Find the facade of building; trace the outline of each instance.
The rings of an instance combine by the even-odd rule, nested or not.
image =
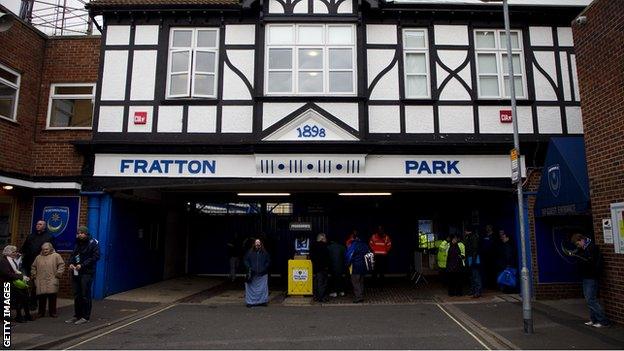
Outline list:
[[[610,1],[596,0],[581,15],[583,19],[574,23],[575,48],[578,54],[578,70],[581,94],[590,185],[594,229],[596,241],[605,257],[601,295],[610,318],[624,323],[624,301],[621,292],[624,287],[624,280],[621,273],[624,267],[624,247],[621,208],[624,197],[622,185],[624,170],[620,159],[624,152],[624,144],[621,131],[624,126],[624,8],[621,3]]]

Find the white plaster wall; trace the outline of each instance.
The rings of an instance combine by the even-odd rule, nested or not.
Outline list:
[[[141,100],[154,100],[157,54],[157,50],[138,50],[134,52],[131,84],[130,99],[134,101]]]
[[[445,87],[440,93],[440,100],[470,100],[471,98],[468,92],[455,77],[449,81]],[[440,61],[452,70],[457,69],[465,60],[468,54],[467,51],[441,50],[438,53]],[[448,77],[449,73],[438,64],[436,64],[437,87],[439,88],[442,82]],[[467,65],[464,69],[459,72],[459,76],[465,81],[470,88],[471,85],[471,74],[470,65]]]
[[[478,110],[479,112],[479,127],[480,133],[505,134],[509,134],[513,133],[513,127],[512,123],[500,123],[500,110],[511,110],[511,106],[479,106]],[[517,106],[518,119],[518,127],[519,133],[533,133],[533,116],[531,106]]]
[[[552,107],[538,106],[537,109],[538,124],[539,134],[562,134],[562,123],[560,109],[559,107]]]
[[[400,111],[399,106],[369,106],[369,133],[400,133]]]
[[[152,131],[153,117],[153,106],[130,106],[128,114],[128,132],[131,133],[135,132],[136,133],[149,133]],[[147,123],[142,125],[134,125],[134,112],[138,111],[143,111],[147,112]]]
[[[224,74],[223,87],[223,100],[250,100],[251,96],[249,90],[240,77],[236,74],[226,65],[224,65],[223,74]]]
[[[298,3],[295,6],[293,10],[293,12],[299,14],[303,14],[308,13],[308,2],[307,0],[303,0]]]
[[[370,100],[395,100],[399,99],[399,87],[398,66],[399,65],[395,64],[392,69],[385,74],[377,83],[374,88],[370,96]]]
[[[472,106],[439,106],[439,128],[440,133],[474,133],[474,119]]]
[[[318,14],[327,14],[330,12],[329,11],[327,7],[324,3],[319,0],[313,0],[313,13]]]
[[[368,49],[367,52],[367,65],[368,85],[369,89],[372,82],[382,70],[384,70],[392,61],[395,55],[395,50],[386,50]]]
[[[318,103],[317,105],[321,108],[356,130],[359,130],[359,109],[357,103]]]
[[[435,45],[469,45],[468,36],[468,27],[464,25],[435,25],[434,28]]]
[[[353,4],[352,0],[346,0],[339,6],[338,11],[338,13],[353,13]]]
[[[253,45],[255,42],[255,25],[239,24],[235,25],[231,24],[226,26],[225,31],[225,45]]]
[[[101,100],[105,101],[116,100],[124,100],[125,96],[126,86],[128,58],[128,51],[124,50],[107,50],[104,55],[104,67],[102,77],[102,83]]]
[[[157,126],[157,132],[161,133],[166,132],[174,132],[179,133],[182,131],[183,117],[183,106],[159,106],[159,110]]]
[[[252,87],[254,86],[254,60],[255,56],[254,50],[228,50],[227,53],[228,58],[234,67],[241,71],[245,77]]]
[[[434,133],[434,119],[433,106],[405,106],[406,133]]]
[[[557,97],[555,91],[545,77],[537,69],[534,64],[534,75],[536,99],[540,101],[556,101]],[[536,61],[539,64],[555,83],[558,87],[559,83],[557,79],[554,53],[550,51],[535,51],[534,54]]]
[[[135,28],[135,38],[134,45],[157,45],[158,43],[159,29],[159,25],[137,25]]]
[[[106,45],[129,45],[130,33],[130,26],[126,25],[108,25],[106,28]]]
[[[564,47],[572,47],[574,46],[572,30],[571,27],[558,27],[557,29],[557,33],[559,46]]]
[[[572,76],[574,89],[575,101],[580,101],[580,93],[578,81],[578,75],[576,62],[576,58],[574,54],[570,55],[570,62],[572,69]]]
[[[188,133],[214,133],[216,130],[216,106],[188,106],[188,117],[187,129]]]
[[[277,1],[275,0],[269,0],[269,13],[284,13],[284,9],[282,5]]]
[[[440,93],[439,100],[446,101],[451,100],[455,100],[466,101],[471,100],[470,94],[460,82],[456,79],[452,78],[445,86]]]
[[[397,25],[391,25],[368,24],[370,25],[366,25],[366,40],[368,44],[397,44]]]
[[[253,129],[253,106],[222,106],[222,133],[251,133]]]
[[[263,130],[268,128],[296,110],[300,108],[305,104],[302,103],[263,103]]]
[[[565,108],[567,124],[567,128],[568,134],[583,134],[582,112],[580,107],[576,106],[569,106]]]
[[[562,83],[564,94],[564,100],[568,101],[572,100],[569,73],[569,66],[567,58],[567,54],[564,52],[560,52],[560,59],[562,75]]]
[[[552,28],[545,26],[529,26],[530,41],[531,46],[553,46],[553,41]]]
[[[98,123],[98,132],[123,132],[123,120],[124,106],[101,106],[99,110]]]

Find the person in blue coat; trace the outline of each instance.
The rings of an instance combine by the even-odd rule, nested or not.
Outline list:
[[[268,277],[270,262],[270,255],[265,249],[261,240],[259,239],[255,239],[253,248],[248,251],[244,258],[244,264],[248,271],[248,277],[245,286],[245,298],[247,307],[260,306],[267,306],[269,298],[268,285]]]
[[[365,261],[365,255],[370,252],[367,244],[360,238],[358,233],[354,231],[354,239],[351,243],[346,252],[346,256],[345,260],[351,271],[351,281],[353,286],[354,296],[354,303],[359,303],[363,302],[364,284],[364,278],[368,270]]]

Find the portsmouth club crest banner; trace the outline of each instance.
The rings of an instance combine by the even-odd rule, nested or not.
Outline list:
[[[43,196],[34,198],[32,229],[34,232],[37,221],[43,219],[46,223],[47,230],[55,239],[55,250],[60,251],[73,250],[78,225],[79,213],[79,206],[80,198],[76,196],[60,197],[52,197]]]

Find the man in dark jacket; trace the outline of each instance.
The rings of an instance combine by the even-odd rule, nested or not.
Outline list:
[[[310,257],[312,262],[314,278],[313,293],[314,300],[318,302],[327,302],[327,296],[328,274],[331,262],[327,245],[326,235],[322,233],[317,235],[317,240],[312,246],[310,252]]]
[[[351,277],[354,293],[354,303],[358,303],[363,302],[364,282],[364,277],[368,271],[366,266],[365,255],[370,252],[367,244],[359,237],[359,233],[354,232],[354,239],[346,252],[346,264],[351,266]]]
[[[470,269],[470,293],[474,298],[478,298],[481,296],[482,290],[481,265],[479,251],[479,237],[477,233],[473,232],[471,228],[466,228],[464,231],[464,242],[467,265]]]
[[[74,317],[64,322],[78,325],[86,323],[89,321],[91,315],[92,299],[91,293],[93,280],[96,270],[96,264],[100,257],[98,241],[90,237],[87,227],[81,226],[78,230],[76,245],[69,259],[69,268],[72,275],[72,288],[74,295]]]
[[[598,281],[602,268],[602,256],[598,248],[591,239],[579,233],[574,233],[571,238],[571,242],[580,250],[576,255],[578,259],[578,264],[579,272],[583,281],[583,293],[587,304],[590,310],[590,321],[586,322],[586,325],[600,328],[611,324],[599,302],[597,297],[598,293]]]
[[[22,257],[22,269],[24,274],[30,277],[31,273],[31,266],[35,259],[41,253],[41,247],[44,243],[48,242],[55,246],[55,242],[54,238],[47,230],[47,223],[43,220],[38,220],[35,226],[35,229],[26,239],[23,244],[21,249]],[[30,290],[29,305],[31,310],[36,309],[37,307],[37,300],[35,284],[33,279],[30,285]]]
[[[346,249],[344,245],[335,241],[331,241],[328,245],[328,249],[330,257],[330,290],[330,297],[344,296],[345,286],[344,276],[345,272],[345,253]]]

